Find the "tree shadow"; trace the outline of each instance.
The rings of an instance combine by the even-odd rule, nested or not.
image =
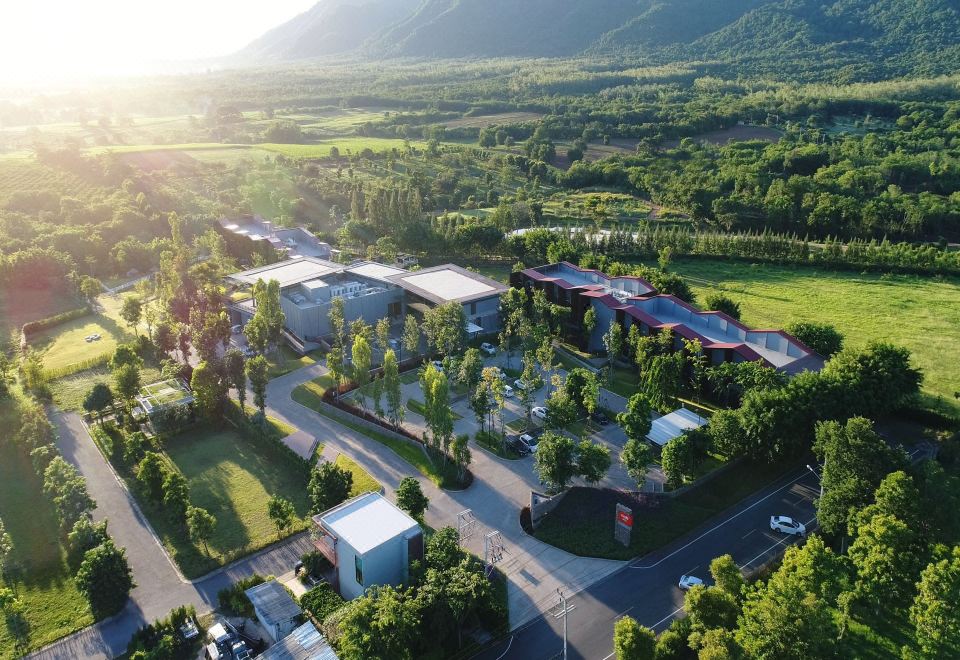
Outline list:
[[[18,608],[5,612],[5,622],[9,635],[13,639],[16,650],[19,655],[26,651],[28,645],[30,633],[30,625],[23,613]]]

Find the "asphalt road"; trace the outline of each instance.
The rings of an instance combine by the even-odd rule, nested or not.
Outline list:
[[[682,574],[694,574],[709,583],[709,563],[716,556],[729,553],[745,572],[755,570],[784,552],[786,546],[799,540],[769,530],[770,515],[787,515],[804,522],[809,530],[815,525],[814,499],[820,492],[815,476],[798,470],[712,520],[699,529],[665,548],[632,562],[622,569],[567,598],[568,657],[604,660],[612,656],[613,625],[624,614],[661,633],[675,617],[682,615],[683,593],[676,585]],[[486,660],[539,659],[562,657],[563,641],[563,619],[558,597],[554,611],[533,620],[476,657]]]

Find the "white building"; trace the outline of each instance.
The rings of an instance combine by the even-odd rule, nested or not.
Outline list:
[[[378,585],[400,585],[408,580],[410,561],[423,558],[423,535],[419,523],[376,491],[358,496],[314,517],[314,544],[335,567],[335,586],[342,597],[352,599],[362,595],[368,587]]]

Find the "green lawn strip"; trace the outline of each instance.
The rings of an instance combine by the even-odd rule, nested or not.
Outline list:
[[[413,412],[418,414],[423,417],[425,417],[425,404],[418,400],[411,398],[407,400],[407,408]],[[453,419],[457,421],[463,417],[454,411],[451,411]]]
[[[302,367],[309,366],[316,363],[315,355],[311,353],[301,356],[286,345],[281,345],[277,351],[270,351],[265,356],[267,359],[269,367],[268,372],[271,379],[284,375]]]
[[[400,379],[403,384],[411,384],[417,382],[419,379],[419,370],[415,369],[403,373],[400,375]]]
[[[77,590],[59,536],[59,524],[52,503],[43,493],[42,481],[36,475],[30,462],[12,442],[0,442],[0,514],[14,547],[11,560],[21,568],[19,580],[9,586],[0,579],[0,585],[12,587],[21,603],[23,615],[29,627],[29,634],[25,647],[18,650],[7,625],[0,626],[0,658],[12,658],[44,646],[94,622],[86,601]],[[0,428],[13,429],[18,426],[14,400],[10,399],[0,404]]]
[[[524,416],[506,423],[507,428],[517,433],[521,433],[535,427],[536,425],[529,422]]]
[[[380,492],[382,485],[375,479],[355,461],[343,454],[339,454],[335,460],[335,465],[350,472],[353,478],[350,497],[373,491]]]
[[[589,488],[573,488],[556,509],[547,516],[534,534],[538,539],[577,555],[622,560],[641,556],[665,545],[691,531],[709,519],[781,477],[793,467],[752,464],[743,462],[704,484],[673,498],[661,498],[658,505],[643,509],[630,497],[613,490]],[[614,539],[613,532],[615,504],[619,501],[634,509],[634,525],[630,546],[625,547]]]
[[[303,384],[293,390],[292,395],[293,400],[336,422],[386,446],[438,486],[449,488],[448,484],[456,483],[455,467],[451,464],[443,465],[442,461],[438,461],[439,465],[435,465],[427,455],[424,449],[410,441],[405,441],[374,430],[346,418],[347,412],[344,418],[330,414],[321,406],[323,394],[333,381],[326,375]]]

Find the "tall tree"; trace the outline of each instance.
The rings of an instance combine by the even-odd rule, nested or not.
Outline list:
[[[117,393],[124,402],[129,407],[141,388],[141,375],[139,367],[133,364],[126,364],[113,371],[114,385],[116,389]]]
[[[404,477],[400,482],[396,491],[397,503],[399,507],[407,512],[416,520],[422,523],[424,513],[429,505],[429,500],[423,492],[418,480],[412,477]]]
[[[655,659],[656,637],[654,631],[638,624],[636,620],[628,616],[623,616],[616,621],[614,628],[614,655],[617,660],[651,660]]]
[[[223,380],[220,373],[214,365],[205,361],[201,361],[194,370],[191,379],[191,388],[193,392],[195,404],[200,414],[205,418],[217,422],[222,420],[227,393],[227,385]]]
[[[458,481],[463,482],[467,469],[472,461],[472,455],[469,446],[469,436],[465,434],[461,434],[456,437],[451,444],[451,451],[453,460],[458,470]]]
[[[235,348],[231,348],[224,355],[224,366],[228,382],[237,391],[237,398],[241,413],[245,418],[246,414],[245,404],[247,385],[246,362],[242,352]]]
[[[910,620],[915,627],[917,643],[925,657],[932,658],[955,657],[960,649],[960,582],[960,548],[955,546],[951,556],[928,565],[923,571],[917,587],[917,594],[910,609]]]
[[[135,296],[129,296],[124,298],[119,315],[127,324],[136,335],[137,333],[137,326],[141,320],[142,316],[142,310],[143,304],[140,298]]]
[[[587,483],[595,484],[602,480],[609,469],[611,463],[610,450],[605,446],[583,438],[577,446],[577,472]]]
[[[92,413],[96,412],[100,421],[102,420],[104,410],[110,406],[113,402],[113,393],[109,386],[105,383],[96,383],[88,393],[83,402],[83,407],[88,413]]]
[[[826,323],[807,321],[798,321],[790,324],[786,327],[786,331],[825,358],[830,358],[842,349],[844,337],[834,326]]]
[[[209,550],[208,543],[215,529],[217,521],[216,518],[205,509],[198,507],[191,506],[187,508],[186,519],[189,536],[192,541],[196,543],[202,543],[206,554],[209,555]]]
[[[132,574],[126,558],[125,550],[116,546],[112,540],[108,540],[99,546],[87,552],[75,577],[77,588],[87,599],[96,618],[103,618],[119,612],[125,604],[134,585]]]
[[[431,348],[445,357],[459,354],[466,342],[466,316],[462,304],[456,301],[452,301],[432,308],[424,314],[423,326],[426,337]]]
[[[577,447],[573,440],[568,437],[551,432],[546,432],[541,437],[534,459],[534,467],[542,483],[548,483],[558,491],[564,489],[571,479],[577,475]]]
[[[403,422],[405,413],[402,396],[402,383],[399,376],[397,359],[393,349],[388,349],[385,354],[384,361],[383,385],[387,404],[387,413],[391,423],[396,426]]]
[[[267,385],[269,381],[269,367],[265,358],[261,355],[257,355],[247,361],[246,366],[246,372],[253,394],[254,405],[259,409],[261,415],[265,415],[266,397]]]
[[[344,660],[365,660],[369,658],[389,658],[393,660],[412,660],[419,630],[420,620],[411,591],[398,589],[391,586],[374,587],[365,594],[351,602],[340,621],[341,636],[338,641],[338,656]]]
[[[372,350],[365,336],[361,335],[355,337],[352,344],[352,365],[353,379],[357,386],[357,391],[361,402],[361,406],[365,408],[365,389],[370,380],[370,371],[372,367]]]
[[[402,335],[402,349],[408,353],[407,360],[411,357],[416,356],[419,352],[421,337],[421,331],[416,318],[411,314],[407,314],[404,321],[404,325]]]
[[[347,499],[353,484],[353,477],[352,473],[330,462],[324,462],[312,471],[308,487],[308,493],[311,500],[313,513],[320,513],[333,507]]]
[[[282,536],[284,532],[290,528],[294,521],[296,514],[294,506],[289,500],[279,496],[275,495],[270,498],[267,506],[268,516],[277,528],[278,538]]]
[[[879,514],[859,526],[856,531],[856,536],[847,553],[856,570],[857,576],[855,587],[858,598],[880,609],[908,601],[913,596],[914,584],[922,565],[918,553],[916,532],[894,516]]]

